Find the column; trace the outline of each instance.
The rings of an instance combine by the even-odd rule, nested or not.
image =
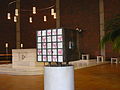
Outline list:
[[[16,48],[19,49],[20,49],[20,42],[21,44],[20,35],[20,0],[16,0],[16,9],[18,9],[18,13],[16,25]]]
[[[100,21],[100,40],[104,37],[105,33],[104,28],[104,0],[99,0],[99,9]],[[105,56],[105,45],[102,49],[101,47],[101,55]]]
[[[56,0],[56,28],[60,28],[60,0]]]

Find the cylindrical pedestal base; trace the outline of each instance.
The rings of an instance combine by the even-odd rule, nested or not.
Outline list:
[[[74,70],[73,66],[59,66],[61,67],[57,66],[50,66],[52,67],[48,66],[45,66],[44,71],[44,90],[74,90]]]

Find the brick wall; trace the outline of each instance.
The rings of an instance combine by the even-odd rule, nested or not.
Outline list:
[[[99,43],[99,28],[100,30],[99,21],[99,0],[61,0],[60,13],[61,11],[61,27],[69,28],[74,29],[77,27],[83,30],[82,31],[80,34],[80,43],[79,41],[80,51],[82,53],[89,53],[93,59],[94,57],[95,59],[96,55],[100,54]],[[24,48],[35,48],[36,46],[36,30],[52,28],[54,28],[56,27],[56,23],[52,16],[50,14],[50,10],[40,11],[39,9],[39,12],[35,15],[30,14],[32,13],[30,12],[24,12],[22,11],[21,16],[21,43],[25,44],[24,45]],[[6,0],[1,3],[0,4],[0,31],[1,29],[0,38],[0,53],[3,53],[5,50],[5,42],[8,42],[10,45],[9,51],[11,51],[12,48],[15,48],[15,24],[12,20],[8,21],[6,18],[6,14],[8,9],[7,6],[8,1],[10,1],[11,0]],[[105,21],[109,20],[109,19],[118,14],[119,14],[120,7],[119,2],[120,4],[120,0],[104,0],[105,4]],[[44,0],[38,0],[41,2],[36,4],[39,8],[44,8],[49,6],[55,4],[55,0],[48,0],[42,1]],[[21,4],[22,4],[21,8],[24,9],[31,9],[33,5],[32,2],[33,4],[32,0],[28,2],[23,0],[21,0]],[[109,43],[106,47],[106,54],[108,58],[117,55],[117,53],[114,53],[111,48],[110,44]],[[29,19],[30,18],[28,17],[32,15],[33,19],[33,23],[31,25],[28,21]],[[46,15],[48,20],[47,22],[43,22],[43,16]],[[12,13],[14,13],[13,10],[13,8],[11,8]],[[29,3],[29,7],[28,5]]]
[[[75,30],[76,26],[83,30],[81,34],[80,35],[80,52],[83,53],[88,53],[93,57],[98,54],[99,54],[99,13],[98,9],[99,9],[98,5],[98,1],[96,0],[69,0],[69,3],[67,0],[65,3],[65,1],[60,4],[62,4],[61,11],[61,24],[63,27],[74,28]]]

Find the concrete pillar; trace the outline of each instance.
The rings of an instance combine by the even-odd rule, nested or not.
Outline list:
[[[77,48],[79,55],[79,60],[80,58],[80,43],[79,45],[80,41],[80,32],[76,32],[77,34],[77,40],[76,44],[77,42],[76,46],[77,44]]]
[[[104,28],[104,0],[99,0],[99,9],[100,21],[100,40],[104,37],[105,33]],[[102,49],[101,47],[101,55],[105,56],[105,45]]]
[[[56,28],[60,28],[60,0],[56,0]]]
[[[20,36],[20,0],[16,0],[16,9],[18,9],[18,13],[16,25],[16,48],[19,49],[20,49],[20,45],[21,41]]]

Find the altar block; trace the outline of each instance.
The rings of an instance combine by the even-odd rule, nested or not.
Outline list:
[[[13,69],[15,67],[22,67],[20,66],[25,67],[32,67],[36,66],[36,49],[13,49],[12,52],[12,65]]]

